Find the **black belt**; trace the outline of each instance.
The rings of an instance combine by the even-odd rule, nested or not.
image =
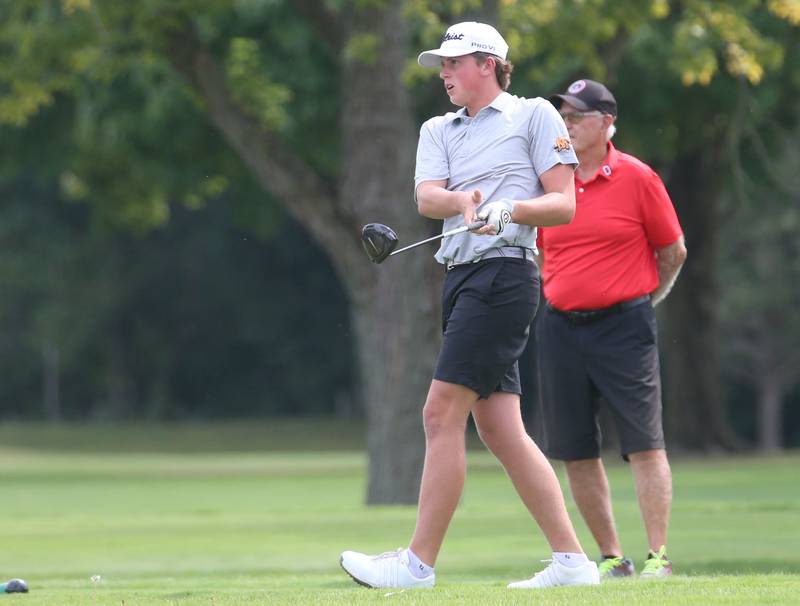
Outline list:
[[[471,265],[487,259],[500,257],[524,259],[533,262],[535,257],[533,250],[525,247],[508,246],[489,249],[480,257],[470,261],[454,263],[449,261],[446,265],[446,270],[449,271],[454,268],[466,265]]]
[[[548,302],[546,305],[549,310],[564,317],[573,324],[583,324],[590,323],[613,314],[616,314],[633,308],[650,301],[651,299],[650,295],[643,295],[634,299],[618,303],[614,305],[604,308],[589,310],[561,310],[554,307]]]

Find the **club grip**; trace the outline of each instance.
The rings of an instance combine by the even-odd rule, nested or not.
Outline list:
[[[476,221],[471,223],[467,225],[468,229],[468,231],[472,231],[480,228],[486,225],[486,221],[484,220],[478,220]]]

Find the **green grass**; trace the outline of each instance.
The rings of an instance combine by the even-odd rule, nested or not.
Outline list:
[[[344,549],[383,551],[406,545],[416,517],[414,507],[364,508],[365,457],[360,452],[343,450],[243,452],[258,445],[256,430],[240,426],[254,440],[236,439],[239,453],[197,446],[202,427],[190,428],[191,437],[175,427],[166,454],[146,435],[137,453],[136,431],[107,427],[62,429],[58,449],[38,442],[34,427],[0,427],[0,512],[3,531],[0,549],[0,577],[21,576],[31,584],[31,594],[0,596],[0,604],[73,605],[173,605],[316,604],[353,606],[360,604],[621,604],[800,604],[800,452],[781,457],[674,461],[675,496],[669,545],[677,576],[664,582],[619,581],[596,588],[564,588],[535,593],[506,591],[505,582],[530,576],[549,549],[495,462],[484,453],[473,450],[465,493],[437,565],[438,586],[430,591],[406,592],[366,590],[352,583],[338,567],[338,553]],[[627,467],[616,463],[609,469],[619,526],[626,550],[640,568],[646,547]],[[310,441],[319,446],[339,430],[325,430]],[[582,522],[577,523],[582,542],[591,551],[593,546]],[[116,441],[124,452],[113,452]],[[293,442],[284,434],[281,444]]]

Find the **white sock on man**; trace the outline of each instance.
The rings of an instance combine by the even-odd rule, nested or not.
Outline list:
[[[553,558],[562,565],[571,568],[575,568],[584,565],[589,561],[587,557],[584,553],[554,552],[553,553]]]
[[[422,562],[414,552],[408,547],[407,552],[409,559],[409,569],[412,575],[417,578],[425,578],[434,573],[434,568]]]

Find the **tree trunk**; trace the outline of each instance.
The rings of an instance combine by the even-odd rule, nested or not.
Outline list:
[[[758,389],[758,406],[757,410],[758,420],[758,448],[764,452],[775,452],[781,449],[782,443],[782,409],[783,389],[778,380],[769,373],[764,373],[759,377],[757,385]]]
[[[59,423],[62,419],[62,414],[60,392],[60,351],[58,345],[48,340],[44,345],[42,351],[43,373],[42,380],[44,411],[46,420],[51,423]]]
[[[352,298],[352,323],[355,327],[368,430],[369,472],[367,502],[371,504],[413,503],[417,500],[424,450],[421,411],[432,374],[441,329],[437,291],[438,265],[431,259],[435,249],[432,245],[388,259],[380,266],[374,266],[363,256],[344,275]],[[363,222],[384,222],[396,230],[403,245],[428,235],[430,227],[417,213],[413,195],[413,182],[416,127],[412,124],[409,95],[400,77],[407,56],[408,35],[406,22],[402,15],[403,1],[392,1],[379,8],[357,10],[350,35],[373,33],[377,38],[380,50],[373,58],[357,57],[344,63],[342,129],[344,148],[339,204],[354,206]]]
[[[401,79],[408,52],[408,34],[403,0],[393,0],[355,8],[347,20],[347,39],[359,35],[358,55],[342,50],[341,124],[343,144],[339,184],[335,192],[275,135],[265,131],[230,98],[223,68],[190,28],[171,33],[170,56],[176,68],[187,77],[206,102],[210,118],[262,186],[284,204],[297,221],[304,225],[327,253],[348,292],[360,374],[361,395],[367,412],[369,464],[368,504],[409,504],[417,501],[424,450],[421,410],[432,374],[441,334],[438,292],[442,274],[440,266],[433,261],[434,244],[386,260],[379,268],[368,261],[360,245],[360,227],[367,222],[382,222],[395,229],[403,245],[432,234],[435,226],[418,215],[412,192],[417,125],[413,124],[409,94]],[[376,41],[373,50],[364,50],[366,39]],[[324,305],[324,293],[316,293],[320,300]]]
[[[665,356],[665,411],[668,442],[674,445],[696,450],[734,447],[735,441],[725,417],[719,381],[717,287],[715,282],[714,259],[718,229],[718,176],[720,165],[715,151],[706,148],[679,158],[674,163],[668,186],[686,237],[688,257],[674,288],[665,303],[666,321],[660,334]]]
[[[129,417],[135,398],[133,397],[134,385],[128,368],[126,346],[124,338],[121,334],[112,329],[108,335],[105,351],[106,357],[106,399],[95,407],[95,419],[115,421],[123,420]]]

